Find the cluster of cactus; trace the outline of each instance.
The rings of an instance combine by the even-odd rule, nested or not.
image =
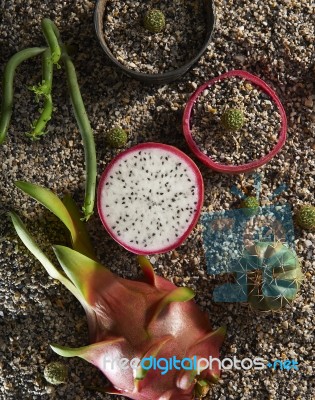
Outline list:
[[[156,9],[151,9],[145,14],[143,22],[144,27],[149,31],[153,33],[158,33],[163,31],[165,27],[165,17],[163,13],[160,10]]]
[[[255,244],[246,247],[238,264],[239,268],[238,273],[247,278],[246,286],[248,297],[248,302],[253,309],[264,311],[279,310],[287,304],[292,303],[297,294],[303,279],[303,275],[299,261],[295,253],[290,249],[280,242],[256,242]]]
[[[298,225],[302,228],[308,230],[315,230],[315,207],[311,205],[302,205],[298,211],[296,218]]]
[[[229,108],[231,109],[228,109],[222,114],[221,119],[221,123],[224,128],[230,131],[236,131],[242,128],[244,124],[244,114],[242,110],[234,108]]]

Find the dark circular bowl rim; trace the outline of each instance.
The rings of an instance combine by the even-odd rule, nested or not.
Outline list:
[[[233,174],[246,173],[254,170],[264,165],[272,159],[281,149],[285,143],[287,130],[287,117],[283,106],[277,95],[263,80],[248,72],[243,70],[231,70],[206,82],[198,88],[196,90],[189,99],[184,110],[182,122],[183,132],[188,145],[193,153],[203,162],[203,164],[218,172]],[[203,91],[217,82],[234,76],[244,78],[258,87],[259,89],[268,94],[276,106],[280,115],[281,125],[279,132],[279,137],[277,142],[270,152],[258,159],[256,159],[248,163],[239,165],[231,165],[223,164],[213,161],[210,156],[205,155],[199,148],[193,138],[190,127],[191,113],[196,100]]]
[[[106,42],[103,31],[104,22],[104,16],[107,0],[98,0],[96,4],[94,15],[94,21],[96,33],[102,47],[109,59],[125,74],[133,78],[146,83],[156,83],[158,84],[171,82],[177,79],[189,70],[201,57],[206,51],[208,46],[211,41],[216,20],[215,12],[215,8],[213,0],[205,0],[204,5],[206,12],[206,22],[207,30],[205,39],[200,50],[192,59],[182,66],[180,68],[162,73],[156,73],[152,74],[148,73],[140,72],[130,69],[125,66],[118,61],[109,48]]]

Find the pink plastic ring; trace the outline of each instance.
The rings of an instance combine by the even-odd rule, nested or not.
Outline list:
[[[269,162],[280,150],[283,146],[286,140],[287,124],[286,114],[282,104],[275,92],[262,80],[256,76],[242,70],[233,70],[212,79],[205,83],[197,89],[189,99],[185,108],[183,118],[183,130],[185,138],[191,150],[205,165],[219,172],[235,174],[240,173],[249,172]],[[246,164],[238,165],[228,165],[219,163],[214,161],[200,150],[193,138],[190,127],[191,112],[198,97],[203,91],[217,82],[233,76],[242,77],[257,86],[264,92],[269,95],[278,108],[281,120],[281,124],[278,141],[272,150],[267,154],[261,158]]]

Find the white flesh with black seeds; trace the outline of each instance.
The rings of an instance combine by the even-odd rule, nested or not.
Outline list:
[[[198,209],[200,191],[197,174],[184,159],[170,151],[163,150],[158,148],[151,148],[127,152],[116,160],[109,168],[106,174],[100,194],[100,207],[103,211],[103,222],[111,235],[125,247],[134,252],[140,252],[144,251],[154,253],[173,246],[186,234],[188,227],[192,224]]]

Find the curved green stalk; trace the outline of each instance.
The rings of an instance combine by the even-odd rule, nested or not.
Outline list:
[[[51,20],[45,17],[42,21],[41,25],[43,33],[51,51],[51,59],[53,63],[53,64],[57,64],[60,59],[61,55],[61,50],[57,37],[56,37],[54,28],[52,24],[53,24]]]
[[[47,48],[42,56],[42,67],[43,73],[42,84],[34,87],[32,89],[35,93],[37,97],[44,95],[45,99],[42,112],[38,120],[34,124],[32,132],[25,134],[29,137],[34,140],[45,134],[44,130],[48,121],[51,119],[53,108],[51,92],[52,88],[53,70],[53,66],[51,49]]]
[[[53,110],[52,96],[51,96],[53,73],[53,65],[56,64],[57,66],[61,56],[61,48],[52,26],[51,20],[47,18],[43,19],[41,24],[43,33],[49,47],[44,53],[42,59],[42,65],[43,75],[42,84],[32,88],[38,98],[44,94],[45,98],[43,109],[39,118],[32,126],[32,132],[25,134],[33,140],[37,140],[41,136],[45,134],[44,130],[49,119],[50,121]]]
[[[31,48],[25,49],[13,55],[10,59],[6,65],[4,72],[3,79],[2,102],[1,106],[0,129],[0,144],[4,141],[8,130],[11,118],[13,106],[13,92],[14,94],[13,85],[16,68],[24,61],[28,59],[36,56],[44,52],[46,48],[35,47]]]
[[[70,58],[64,49],[63,51],[62,58],[66,72],[70,94],[75,116],[80,130],[84,146],[85,155],[86,173],[85,196],[83,210],[86,221],[93,213],[95,198],[96,182],[97,166],[95,144],[92,130],[81,95],[74,66]]]
[[[87,221],[93,213],[95,198],[97,168],[95,144],[92,130],[86,111],[81,94],[76,74],[75,68],[70,57],[67,52],[66,48],[61,41],[60,34],[55,24],[50,20],[46,20],[46,24],[50,24],[51,27],[62,49],[61,61],[62,60],[65,67],[70,96],[74,111],[75,117],[79,127],[84,146],[85,156],[86,181],[85,186],[85,198],[83,207],[84,219]]]
[[[44,267],[49,275],[53,278],[61,282],[80,302],[85,309],[87,306],[87,304],[83,297],[81,293],[69,279],[55,267],[52,263],[39,247],[32,236],[27,230],[25,226],[21,220],[18,215],[13,212],[9,212],[8,215],[10,216],[15,229],[18,235],[24,244],[28,249],[40,262]]]
[[[18,181],[14,184],[22,191],[38,201],[58,217],[62,221],[69,231],[71,235],[72,244],[74,249],[90,258],[97,260],[85,225],[80,219],[80,212],[75,203],[70,196],[66,196],[62,201],[50,190],[40,186],[31,183],[20,181]]]
[[[34,86],[30,88],[38,97],[43,96],[50,94],[52,89],[53,73],[53,63],[51,59],[51,49],[47,47],[42,56],[42,80],[41,84]]]

